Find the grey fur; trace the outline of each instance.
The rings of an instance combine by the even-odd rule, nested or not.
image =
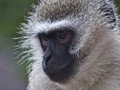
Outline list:
[[[35,6],[35,12],[29,17],[28,22],[27,24],[23,24],[21,28],[22,31],[20,32],[23,36],[19,47],[20,47],[27,50],[22,53],[26,53],[29,57],[29,61],[32,61],[30,69],[31,71],[29,75],[29,81],[27,89],[30,90],[120,90],[120,37],[118,34],[118,29],[119,31],[118,24],[118,20],[115,8],[114,9],[114,4],[108,1],[102,0],[42,0],[41,3],[40,2],[38,6]],[[63,84],[61,83],[52,82],[46,75],[43,71],[42,68],[41,64],[42,60],[42,57],[44,53],[42,49],[39,41],[37,37],[37,33],[43,32],[48,33],[46,32],[50,31],[54,29],[61,28],[63,27],[71,27],[75,30],[76,34],[72,43],[69,50],[69,53],[74,54],[77,59],[79,64],[76,68],[77,73],[73,76],[71,76],[69,81],[68,82]]]

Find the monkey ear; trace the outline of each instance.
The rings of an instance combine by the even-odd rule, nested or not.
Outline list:
[[[108,4],[107,3],[105,0],[101,0],[100,5],[101,5],[100,9],[101,13],[103,12],[104,13],[103,16],[104,17],[108,18],[108,23],[112,24],[112,28],[111,26],[112,30],[116,25],[116,18],[115,13],[113,9],[112,5]]]

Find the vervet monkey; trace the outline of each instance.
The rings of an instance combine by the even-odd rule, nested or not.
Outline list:
[[[118,17],[116,13],[116,10],[113,3],[107,0],[41,0],[38,6],[34,6],[35,10],[27,20],[27,24],[23,24],[21,28],[22,31],[20,32],[23,36],[21,42],[20,47],[26,50],[22,54],[27,53],[26,57],[29,56],[29,61],[32,61],[30,70],[29,79],[27,90],[120,90],[120,37],[118,31],[119,31],[118,24]]]

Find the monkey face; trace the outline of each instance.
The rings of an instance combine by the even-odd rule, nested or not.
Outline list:
[[[29,68],[30,66],[29,84],[27,88],[29,90],[120,90],[119,77],[120,67],[119,48],[120,43],[118,43],[120,39],[116,36],[118,27],[116,15],[114,11],[115,10],[111,2],[107,0],[39,0],[42,2],[37,6],[35,6],[35,12],[31,13],[31,16],[27,20],[27,24],[21,24],[24,26],[20,28],[23,30],[19,33],[23,35],[22,40],[18,43],[21,43],[17,47],[21,46],[22,50],[24,49],[27,50],[18,56],[23,56],[22,59],[26,59],[27,56],[30,62]]]
[[[42,64],[43,69],[44,71],[52,81],[60,82],[64,81],[70,77],[68,76],[71,76],[72,75],[74,70],[72,69],[74,69],[75,59],[69,52],[69,47],[72,41],[73,35],[74,37],[74,32],[70,30],[55,30],[57,31],[53,31],[46,34],[44,33],[40,33],[38,36],[40,40],[44,53]]]

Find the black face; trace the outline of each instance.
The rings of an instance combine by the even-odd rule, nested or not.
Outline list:
[[[42,64],[44,72],[45,72],[52,81],[58,82],[62,82],[68,79],[73,73],[74,66],[75,60],[71,54],[70,54],[68,50],[69,50],[69,47],[72,41],[72,39],[74,35],[73,31],[69,30],[58,30],[51,32],[47,34],[41,33],[38,35],[43,49],[45,53],[44,54]]]

